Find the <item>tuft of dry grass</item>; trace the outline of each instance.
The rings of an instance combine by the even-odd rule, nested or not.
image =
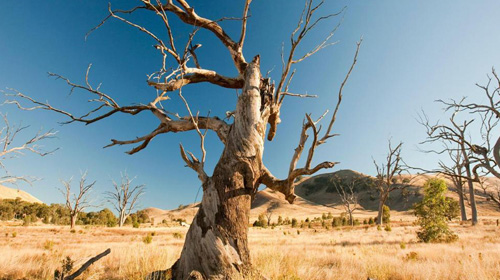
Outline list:
[[[253,263],[262,273],[271,279],[287,280],[298,279],[365,279],[369,277],[380,280],[417,279],[500,279],[500,227],[486,223],[477,227],[455,224],[451,227],[460,237],[459,241],[451,244],[433,244],[417,243],[415,227],[407,224],[393,225],[391,231],[378,231],[375,226],[362,226],[353,228],[331,229],[300,229],[300,233],[289,227],[263,228],[250,228],[249,240]],[[68,227],[50,226],[38,226],[24,227],[2,226],[0,236],[0,279],[52,279],[54,271],[61,266],[61,261],[69,255],[75,262],[73,267],[78,267],[91,257],[111,247],[111,254],[94,264],[81,279],[143,279],[149,272],[165,269],[171,266],[179,256],[183,243],[181,236],[185,236],[187,229],[182,227],[162,228],[117,228],[83,227],[78,228],[76,233],[71,233]],[[155,236],[152,244],[143,243],[143,236]],[[17,232],[17,237],[12,237],[13,232]]]

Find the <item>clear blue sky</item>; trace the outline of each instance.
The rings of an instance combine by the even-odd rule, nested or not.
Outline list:
[[[342,162],[335,169],[352,169],[374,175],[372,156],[377,159],[385,156],[388,138],[405,143],[403,155],[409,164],[430,168],[436,166],[437,157],[419,153],[415,145],[425,138],[424,130],[415,120],[422,107],[433,120],[445,117],[439,105],[433,102],[436,98],[459,98],[465,95],[480,95],[474,83],[484,81],[492,66],[500,67],[499,1],[328,1],[320,13],[333,13],[348,5],[343,24],[335,36],[340,43],[323,51],[299,65],[292,87],[293,92],[305,92],[321,95],[318,99],[288,99],[282,111],[282,121],[275,141],[266,143],[264,161],[276,176],[284,177],[298,137],[304,113],[311,112],[316,116],[334,105],[338,88],[352,60],[356,42],[362,35],[364,39],[358,63],[344,92],[345,96],[334,130],[342,135],[319,147],[315,162],[327,160]],[[145,84],[146,75],[158,69],[160,58],[150,38],[114,19],[84,40],[85,33],[107,15],[107,1],[3,1],[0,5],[0,88],[15,88],[40,100],[48,100],[52,105],[74,112],[83,112],[87,109],[86,94],[79,91],[68,97],[69,88],[63,83],[47,77],[47,72],[56,72],[82,84],[88,63],[93,63],[91,82],[103,82],[102,90],[113,96],[122,104],[150,101],[156,92]],[[55,188],[60,186],[59,180],[79,175],[81,170],[89,170],[88,178],[97,181],[94,197],[99,202],[103,191],[111,187],[111,178],[119,179],[120,172],[126,170],[132,176],[137,176],[136,182],[148,186],[141,205],[168,208],[193,202],[200,184],[194,172],[185,167],[178,150],[179,141],[198,155],[198,140],[196,133],[164,134],[154,139],[147,149],[133,156],[126,155],[127,146],[102,149],[112,139],[130,139],[148,133],[158,125],[156,119],[148,114],[133,117],[117,116],[86,127],[82,124],[58,125],[65,117],[47,111],[27,112],[3,105],[0,111],[8,114],[11,121],[31,124],[31,130],[20,136],[28,137],[41,127],[58,129],[58,138],[45,142],[47,149],[61,147],[55,154],[42,158],[31,155],[3,162],[11,173],[44,178],[33,186],[20,186],[47,203],[62,202],[62,198]],[[303,1],[253,0],[245,49],[246,60],[260,53],[263,72],[276,66],[271,75],[274,80],[280,76],[280,50],[282,41],[287,42],[303,6]],[[193,109],[221,116],[225,111],[233,109],[236,99],[234,91],[221,89],[205,84],[185,87],[184,92]],[[200,32],[195,42],[204,44],[198,52],[201,65],[234,76],[235,71],[227,53],[210,33]],[[190,1],[200,15],[214,19],[226,16],[240,17],[244,1],[199,1]],[[211,172],[223,149],[215,136],[210,133],[207,142],[207,172]],[[161,23],[148,12],[140,12],[129,18],[154,30],[162,33]],[[337,18],[312,33],[303,47],[312,47],[336,24]],[[186,40],[186,28],[171,16],[175,37],[179,41]],[[239,32],[239,22],[224,22],[223,27],[235,38]],[[176,98],[165,103],[168,109],[187,114]],[[111,1],[113,8],[130,8],[140,1]]]

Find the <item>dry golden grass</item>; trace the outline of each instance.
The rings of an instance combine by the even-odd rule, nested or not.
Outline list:
[[[418,228],[408,225],[393,225],[391,232],[378,231],[376,227],[365,228],[361,226],[354,229],[293,229],[289,227],[269,229],[251,228],[249,236],[253,262],[265,275],[272,279],[365,279],[369,277],[377,279],[500,279],[500,228],[491,223],[475,227],[452,225],[460,237],[458,242],[450,244],[425,244],[416,242],[415,232]],[[40,226],[25,227],[19,226],[2,226],[0,236],[0,279],[52,279],[54,270],[58,268],[65,257],[70,256],[75,261],[75,266],[79,266],[89,258],[103,251],[107,248],[111,248],[111,254],[94,264],[84,275],[82,279],[142,279],[148,272],[167,268],[172,265],[180,253],[187,228],[155,228],[133,229],[78,227],[73,234],[68,227]],[[149,233],[154,233],[152,244],[145,244],[142,239]]]

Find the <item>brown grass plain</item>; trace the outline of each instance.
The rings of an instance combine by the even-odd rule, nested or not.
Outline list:
[[[480,221],[480,225],[474,227],[452,222],[452,228],[460,237],[459,241],[449,244],[428,244],[416,242],[416,228],[411,222],[392,222],[392,231],[378,230],[376,226],[364,226],[337,228],[293,228],[286,226],[271,228],[250,228],[249,239],[254,265],[265,275],[271,279],[363,279],[372,278],[380,280],[417,279],[500,279],[500,230],[494,219]],[[0,228],[0,279],[53,279],[54,271],[61,266],[61,261],[67,256],[71,256],[77,268],[91,257],[111,247],[111,253],[89,268],[80,279],[142,279],[151,271],[166,269],[172,265],[180,254],[187,229],[183,227],[114,228],[79,226],[73,232],[64,226],[24,226],[4,223]],[[153,235],[151,244],[147,244],[142,240],[148,233]]]

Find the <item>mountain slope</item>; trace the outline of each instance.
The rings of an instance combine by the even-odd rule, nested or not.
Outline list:
[[[43,202],[30,194],[24,191],[18,189],[10,188],[0,185],[0,200],[5,199],[15,199],[19,197],[21,200],[33,203],[43,203]]]
[[[262,213],[272,212],[272,220],[276,220],[278,216],[301,219],[319,217],[324,213],[331,213],[336,216],[344,212],[339,195],[331,182],[332,178],[340,178],[346,182],[357,180],[355,190],[358,196],[359,209],[354,213],[356,217],[362,219],[375,216],[378,208],[378,191],[369,184],[373,183],[374,177],[351,170],[340,170],[335,172],[317,175],[306,179],[295,188],[296,199],[294,204],[289,204],[282,194],[269,189],[265,189],[258,192],[252,204],[249,220],[253,221]],[[412,176],[411,185],[403,191],[397,190],[392,192],[386,204],[390,207],[394,215],[400,218],[413,216],[410,211],[413,204],[421,200],[423,192],[422,185],[434,175],[419,175]],[[169,210],[163,210],[156,208],[149,208],[145,209],[149,216],[154,218],[156,222],[160,222],[164,219],[171,220],[180,218],[190,222],[198,210],[198,204],[192,204],[179,209]],[[500,217],[499,207],[487,199],[478,186],[476,186],[476,201],[479,214],[483,217]],[[458,201],[458,196],[449,180],[445,179],[450,189],[447,195]],[[500,180],[493,178],[486,178],[492,184],[499,184]]]

